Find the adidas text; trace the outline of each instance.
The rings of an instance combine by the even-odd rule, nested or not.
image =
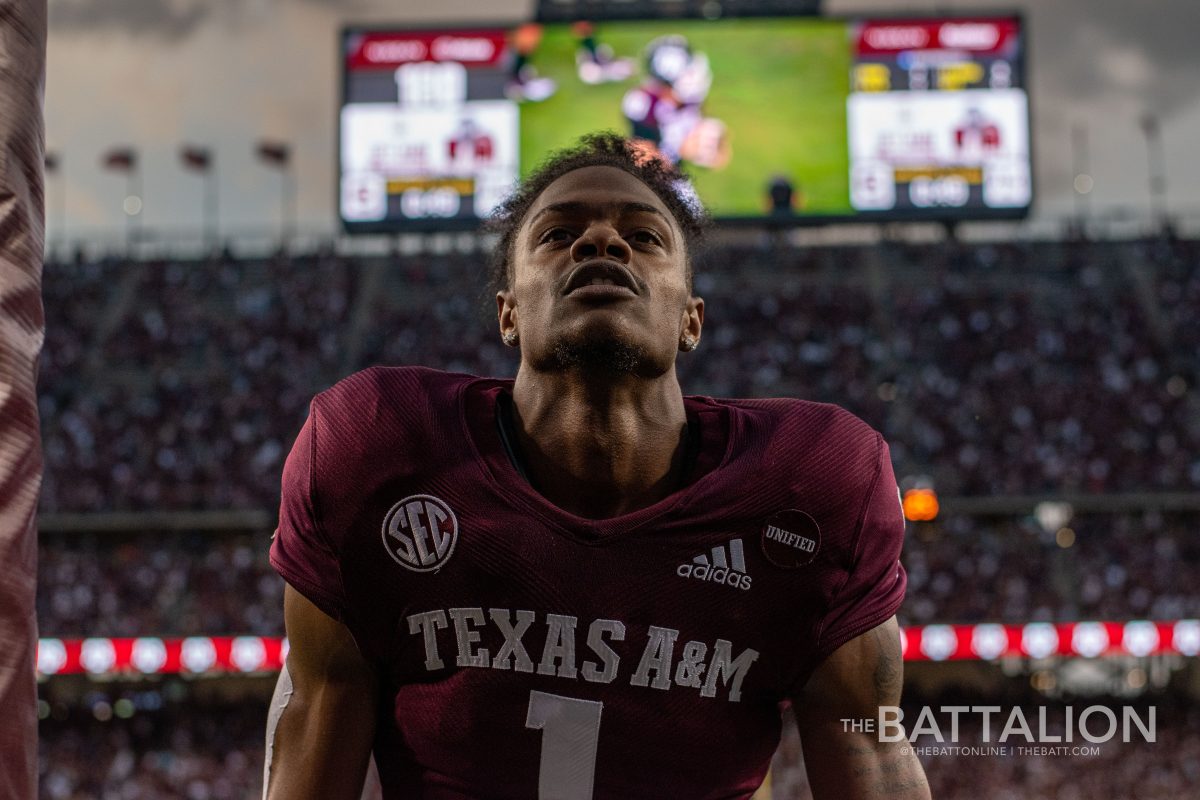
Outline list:
[[[752,579],[747,573],[741,539],[735,539],[728,543],[728,551],[725,546],[714,547],[711,551],[711,561],[708,554],[696,556],[691,562],[679,565],[676,572],[678,576],[708,582],[714,582],[745,590],[750,590]]]
[[[749,575],[741,574],[725,568],[716,568],[706,565],[697,566],[690,564],[681,564],[677,569],[677,574],[682,577],[688,577],[699,580],[721,583],[745,590],[750,588],[752,579]]]

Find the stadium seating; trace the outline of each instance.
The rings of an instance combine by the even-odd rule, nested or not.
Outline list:
[[[958,623],[1149,619],[1173,620],[1200,617],[1200,597],[1191,589],[1200,584],[1200,545],[1194,534],[1200,514],[1153,512],[1081,515],[1072,522],[1070,547],[1065,548],[1031,518],[984,518],[952,514],[935,525],[911,526],[902,557],[909,575],[909,595],[900,615],[902,624]],[[267,564],[268,534],[165,533],[156,531],[125,535],[43,537],[39,570],[39,617],[44,634],[61,638],[161,636],[282,635],[282,581]]]
[[[47,703],[42,727],[42,795],[51,800],[78,800],[103,797],[136,797],[140,800],[247,800],[261,795],[262,711],[257,705],[178,701],[162,709],[138,710],[134,705],[158,705],[152,694],[116,691],[98,694],[82,707]],[[1111,741],[1097,746],[1078,739],[1077,745],[1096,748],[1095,754],[1020,756],[1010,752],[1022,739],[1009,740],[1009,756],[922,756],[934,798],[977,798],[981,800],[1024,800],[1031,797],[1070,800],[1135,797],[1141,800],[1181,800],[1200,782],[1200,719],[1195,708],[1158,704],[1156,743]],[[772,797],[800,800],[811,798],[803,767],[803,756],[795,725],[788,721],[772,767]],[[959,741],[979,747],[983,736],[976,721],[964,718]],[[1100,696],[1087,702],[1118,708],[1120,699]],[[126,719],[113,714],[119,695],[125,702]],[[1032,703],[1022,708],[1027,720],[1037,720],[1037,709]],[[919,746],[936,746],[933,736],[927,735],[913,742]],[[916,715],[915,705],[906,709],[906,719]],[[993,746],[1000,730],[991,731]]]
[[[698,270],[697,291],[707,298],[707,324],[701,350],[681,363],[685,392],[721,396],[795,396],[840,403],[886,432],[898,475],[930,475],[943,495],[977,495],[1200,489],[1200,404],[1195,367],[1200,309],[1199,248],[1193,243],[1117,243],[840,248],[778,252],[732,247],[713,250]],[[516,361],[495,334],[478,255],[442,255],[370,260],[332,257],[237,262],[52,264],[47,267],[48,336],[41,383],[47,468],[42,511],[275,507],[280,467],[313,394],[355,370],[373,364],[421,364],[475,373],[512,375]]]

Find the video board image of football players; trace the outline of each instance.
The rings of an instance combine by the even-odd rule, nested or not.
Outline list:
[[[635,68],[634,60],[626,57],[617,57],[611,46],[598,42],[594,25],[587,21],[580,21],[572,24],[572,31],[578,40],[578,48],[576,54],[577,73],[581,81],[590,85],[624,81],[632,76]]]
[[[972,107],[967,112],[966,118],[954,131],[955,147],[961,158],[967,161],[977,161],[989,154],[998,152],[1003,144],[999,125],[985,116],[979,108]]]
[[[493,137],[472,118],[466,117],[460,123],[446,144],[448,158],[456,168],[460,167],[472,173],[478,165],[488,163],[493,160],[495,149]]]
[[[645,78],[641,84],[627,92],[622,101],[622,112],[631,125],[631,137],[651,142],[674,164],[685,162],[712,169],[721,169],[727,164],[732,154],[727,127],[721,120],[704,116],[703,104],[712,86],[713,75],[708,58],[704,53],[693,50],[685,36],[667,35],[651,40],[645,51]]]
[[[508,98],[516,102],[541,102],[551,97],[557,89],[557,84],[553,79],[540,76],[536,68],[531,61],[542,39],[543,29],[540,24],[531,23],[517,26],[511,33],[511,43],[515,54],[512,65],[510,80],[505,90]]]
[[[571,31],[578,39],[580,46],[575,53],[575,69],[583,83],[592,85],[604,83],[618,83],[631,77],[634,72],[634,59],[619,58],[611,47],[596,40],[595,24],[582,21],[571,25]]]

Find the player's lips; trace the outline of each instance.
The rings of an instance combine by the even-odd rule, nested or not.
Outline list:
[[[564,297],[574,295],[584,297],[622,297],[640,294],[638,283],[630,271],[618,262],[610,260],[595,260],[582,263],[570,274],[563,292]]]

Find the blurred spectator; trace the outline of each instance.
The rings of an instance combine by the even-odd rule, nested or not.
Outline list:
[[[94,536],[43,537],[39,554],[38,615],[42,635],[63,638],[98,636],[117,637],[241,634],[267,636],[283,636],[282,600],[283,582],[267,563],[270,533],[256,535],[142,533],[131,536]]]
[[[201,704],[179,706],[167,711],[136,714],[128,719],[113,718],[110,706],[95,716],[78,710],[62,719],[42,720],[40,736],[40,796],[49,800],[95,800],[99,798],[150,800],[256,800],[261,797],[263,745],[266,707],[257,703],[226,707]]]
[[[1013,624],[1037,621],[1160,619],[1167,620],[1200,616],[1200,596],[1193,589],[1200,584],[1200,541],[1194,536],[1200,514],[1089,514],[1073,520],[1065,530],[1046,532],[1031,518],[1014,520],[952,516],[934,524],[911,525],[902,556],[909,578],[908,595],[899,616],[902,624],[1003,622]]]

